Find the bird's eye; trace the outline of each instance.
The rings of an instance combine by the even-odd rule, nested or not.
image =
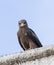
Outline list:
[[[21,24],[20,22],[19,25]]]
[[[23,23],[26,24],[26,22]]]

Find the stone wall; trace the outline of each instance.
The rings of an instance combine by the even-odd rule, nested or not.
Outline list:
[[[28,50],[22,53],[17,53],[5,56],[1,57],[0,58],[0,65],[54,65],[54,45],[50,45],[52,46],[47,46],[40,48],[39,48]]]

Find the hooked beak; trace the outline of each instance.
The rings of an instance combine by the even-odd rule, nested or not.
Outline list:
[[[21,27],[25,26],[24,22],[23,24],[22,22],[20,26]]]

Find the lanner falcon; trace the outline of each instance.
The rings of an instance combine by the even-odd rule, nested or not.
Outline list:
[[[40,41],[37,36],[32,29],[29,28],[26,20],[23,19],[18,22],[19,26],[19,29],[17,33],[18,40],[20,44],[24,51],[25,50],[32,49],[42,47],[42,45]]]

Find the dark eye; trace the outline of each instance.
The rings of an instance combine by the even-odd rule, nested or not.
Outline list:
[[[20,22],[19,25],[21,24]]]
[[[23,23],[26,24],[26,22]]]

